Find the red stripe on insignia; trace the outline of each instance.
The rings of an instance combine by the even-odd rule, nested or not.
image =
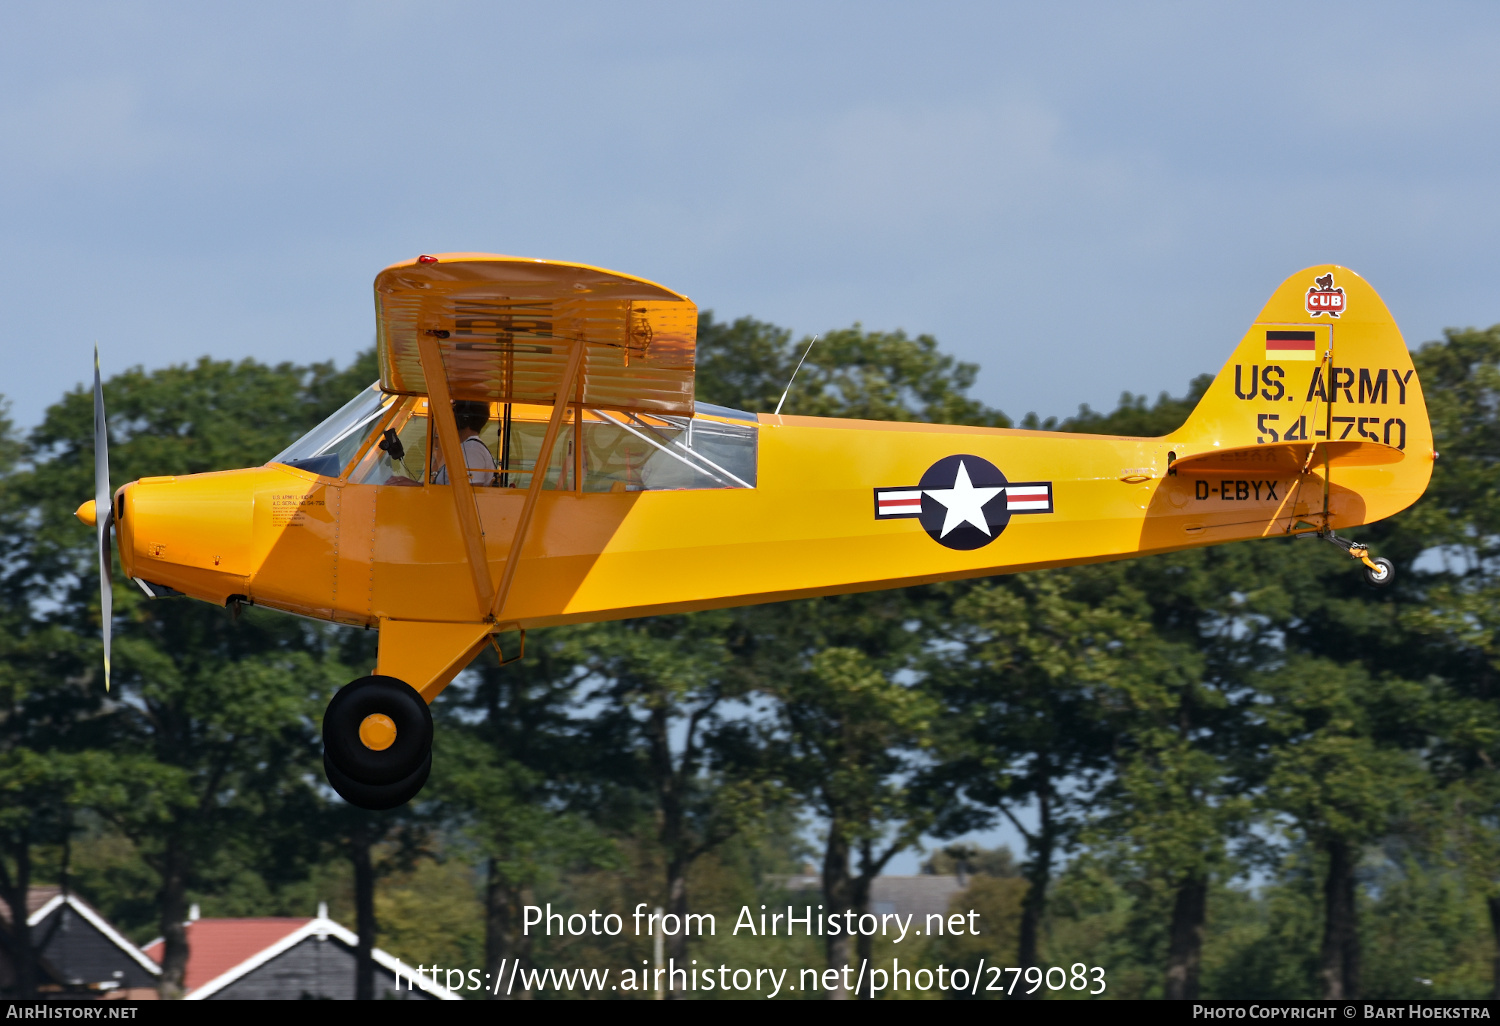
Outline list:
[[[877,515],[887,516],[921,514],[921,491],[913,489],[902,489],[877,493]]]
[[[1007,507],[1008,511],[1048,511],[1051,505],[1050,485],[1035,485],[1023,486],[1009,485],[1006,490]]]

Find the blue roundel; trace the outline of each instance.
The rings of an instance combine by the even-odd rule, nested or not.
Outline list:
[[[922,491],[920,524],[934,540],[951,549],[971,550],[983,547],[993,541],[1004,531],[1010,520],[1006,492],[1007,479],[999,469],[987,460],[973,455],[963,454],[945,457],[929,467],[922,477],[919,486]]]

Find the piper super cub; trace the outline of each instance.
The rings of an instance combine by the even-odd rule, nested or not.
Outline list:
[[[684,296],[646,280],[581,264],[457,252],[421,257],[383,269],[374,282],[380,379],[263,467],[129,482],[111,495],[97,357],[95,369],[96,497],[77,512],[98,533],[108,681],[112,527],[124,572],[148,594],[263,606],[380,631],[375,672],[338,690],[323,718],[325,772],[338,794],[365,809],[393,808],[418,794],[432,767],[431,702],[496,635],[538,627],[837,594],[1107,560],[1260,537],[1313,533],[1343,546],[1375,586],[1392,580],[1393,566],[1335,533],[1400,512],[1424,493],[1436,455],[1420,384],[1401,334],[1374,288],[1344,267],[1321,265],[1294,274],[1275,291],[1185,425],[1165,437],[1147,438],[756,414],[694,402],[696,306]]]

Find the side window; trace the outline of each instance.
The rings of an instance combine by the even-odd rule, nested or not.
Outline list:
[[[591,409],[584,423],[584,492],[732,488],[753,488],[756,480],[758,431],[753,422],[744,422],[705,413],[691,418]]]
[[[425,477],[428,458],[428,430],[427,399],[406,399],[402,408],[387,427],[395,432],[399,443],[400,459],[393,453],[396,447],[380,448],[380,440],[370,448],[350,476],[351,483],[420,486]]]
[[[508,433],[509,445],[504,464],[506,471],[503,475],[504,486],[524,489],[529,487],[546,432],[546,416],[550,414],[550,408],[527,407],[516,404]],[[544,471],[543,488],[549,490],[572,490],[574,433],[572,422],[577,411],[568,411]]]
[[[592,417],[584,423],[584,492],[617,492],[646,490],[649,486],[646,479],[648,466],[657,449],[648,439],[632,433],[605,416],[591,411]]]
[[[455,403],[455,414],[458,424],[464,461],[468,469],[471,486],[477,488],[494,487],[500,484],[499,463],[496,454],[499,440],[500,424],[496,417],[496,403],[486,404],[485,419],[482,426],[477,427],[477,435],[470,435],[469,430],[475,430],[477,422],[473,420],[475,403],[469,402],[461,404]],[[444,455],[437,440],[433,438],[429,443],[431,452],[427,478],[428,482],[443,485],[449,482]],[[468,407],[460,416],[460,405]]]

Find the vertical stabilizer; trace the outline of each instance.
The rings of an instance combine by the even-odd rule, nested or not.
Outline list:
[[[1279,460],[1295,457],[1319,480],[1313,489],[1303,480],[1297,509],[1322,526],[1322,511],[1329,510],[1329,526],[1343,527],[1384,518],[1412,504],[1426,488],[1435,456],[1424,399],[1410,353],[1384,301],[1362,277],[1338,265],[1318,265],[1292,275],[1274,292],[1186,423],[1169,437],[1178,460],[1224,450],[1279,446]],[[1236,456],[1253,462],[1254,452]]]

